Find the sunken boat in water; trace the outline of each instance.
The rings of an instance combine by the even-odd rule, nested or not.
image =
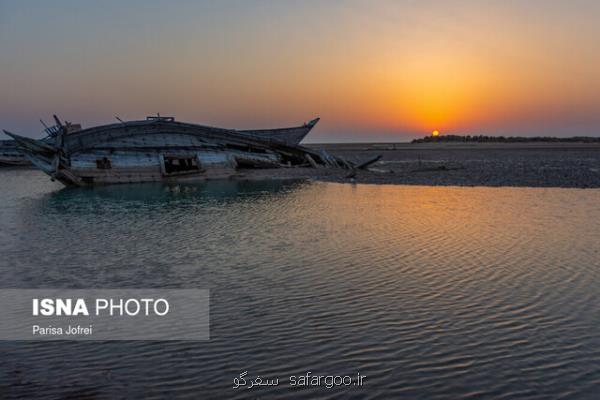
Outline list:
[[[48,137],[42,140],[36,140],[4,131],[14,139],[22,153],[38,168],[67,186],[84,186],[119,183],[167,181],[226,178],[237,174],[245,168],[274,168],[299,166],[352,168],[351,164],[326,152],[314,150],[298,145],[318,122],[319,117],[298,127],[257,130],[232,130],[176,121],[173,117],[154,116],[138,121],[119,122],[85,129],[67,122],[63,123],[55,116],[56,125],[47,129]]]

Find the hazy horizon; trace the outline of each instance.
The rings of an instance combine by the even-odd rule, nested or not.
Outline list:
[[[67,120],[89,126],[112,123],[116,115],[124,119],[141,119],[156,112],[189,122],[240,129],[294,126],[320,115],[321,121],[307,139],[311,142],[343,142],[406,141],[438,130],[444,134],[555,136],[600,136],[600,28],[595,20],[600,13],[600,3],[586,0],[533,2],[503,1],[377,1],[310,2],[228,1],[215,2],[161,1],[102,2],[72,1],[41,2],[0,0],[0,128],[39,138],[42,128],[39,117],[50,123],[54,113]]]

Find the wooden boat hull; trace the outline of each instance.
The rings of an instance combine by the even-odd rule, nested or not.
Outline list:
[[[70,170],[80,181],[80,185],[100,185],[122,183],[153,182],[165,181],[170,182],[228,178],[236,174],[236,166],[235,159],[222,152],[215,152],[180,150],[179,151],[149,150],[144,152],[123,150],[111,151],[102,150],[98,151],[80,153],[72,156]],[[165,158],[169,159],[186,160],[195,160],[195,165],[180,171],[167,171],[165,167]],[[99,167],[98,161],[110,162],[110,169],[107,164]],[[66,184],[72,184],[68,176]]]
[[[32,166],[32,163],[23,156],[17,157],[8,157],[0,156],[0,167],[17,167]]]
[[[298,127],[264,130],[238,131],[179,122],[172,118],[152,117],[144,121],[134,121],[107,125],[71,132],[62,126],[55,137],[43,140],[36,140],[5,132],[15,139],[20,151],[38,168],[67,186],[85,186],[124,183],[170,181],[181,181],[228,178],[238,174],[241,168],[268,168],[306,164],[348,167],[348,162],[336,158],[323,152],[317,152],[298,145],[319,120],[318,118]]]
[[[26,158],[22,152],[18,150],[18,146],[14,140],[0,140],[0,167],[9,167],[32,166],[31,162]]]
[[[238,132],[261,138],[262,139],[268,141],[275,141],[291,145],[298,145],[316,124],[319,122],[320,118],[316,118],[299,127],[272,129],[250,130],[243,130]]]

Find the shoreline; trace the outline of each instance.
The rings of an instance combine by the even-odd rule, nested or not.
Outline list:
[[[351,160],[364,160],[382,153],[382,159],[366,170],[356,171],[356,177],[350,178],[347,170],[319,168],[290,168],[243,171],[242,177],[247,179],[288,178],[307,179],[327,182],[440,186],[532,187],[585,188],[600,188],[600,144],[568,143],[476,143],[463,144],[447,143],[420,144],[398,143],[345,143],[341,144],[310,144],[306,147],[326,150],[334,155]]]
[[[342,183],[351,183],[436,186],[491,187],[585,188],[600,188],[600,144],[568,143],[435,143],[420,144],[400,143],[340,143],[336,144],[311,144],[305,145],[314,150],[324,149],[333,155],[357,162],[366,160],[380,154],[383,158],[365,170],[358,170],[352,179],[350,171],[344,169],[299,167],[266,169],[242,169],[231,179],[246,180],[292,179]],[[0,167],[4,171],[36,170],[34,166]]]

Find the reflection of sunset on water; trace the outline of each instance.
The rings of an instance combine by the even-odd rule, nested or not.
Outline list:
[[[542,263],[551,260],[562,260],[564,269],[552,272],[563,275],[564,280],[579,266],[566,259],[565,246],[575,246],[579,249],[585,249],[585,240],[579,244],[573,244],[572,235],[594,236],[599,224],[587,224],[584,208],[573,206],[582,201],[575,190],[516,188],[467,188],[436,186],[417,186],[317,184],[289,194],[292,203],[319,202],[318,216],[305,233],[329,231],[334,228],[327,240],[309,242],[320,251],[335,253],[336,249],[353,249],[357,254],[370,249],[385,258],[396,259],[398,263],[390,263],[390,269],[410,265],[418,273],[434,274],[441,280],[473,280],[473,271],[488,277],[504,270],[502,279],[509,280],[520,274],[543,274]],[[525,258],[540,261],[539,270],[532,271],[530,264],[519,262]],[[551,221],[568,220],[572,223],[558,230]],[[599,196],[600,191],[589,189],[586,202]],[[294,218],[308,217],[293,213]],[[378,265],[369,265],[374,269],[379,269]],[[368,264],[366,257],[362,262]]]

